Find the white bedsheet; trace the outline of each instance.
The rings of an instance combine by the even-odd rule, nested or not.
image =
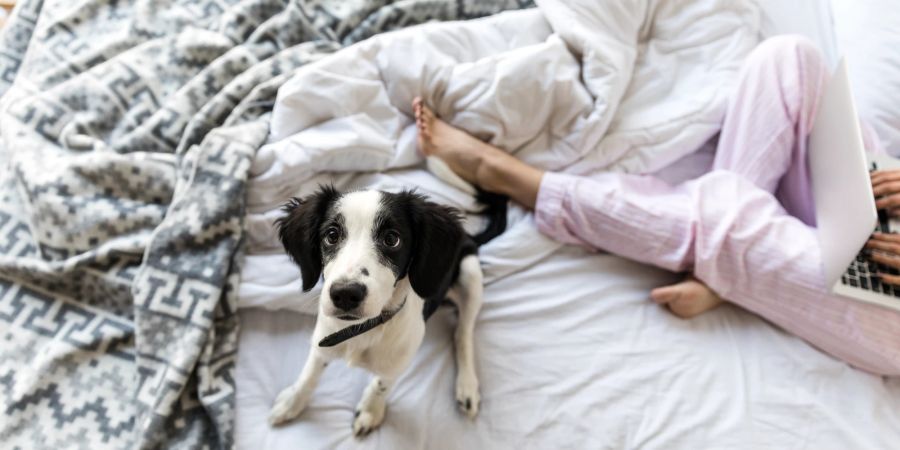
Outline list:
[[[453,309],[443,308],[430,319],[426,339],[410,368],[390,394],[386,420],[381,429],[357,444],[350,429],[354,408],[367,382],[367,373],[336,362],[327,368],[306,412],[284,428],[272,429],[264,421],[276,393],[295,379],[305,359],[314,317],[286,312],[244,311],[239,359],[237,443],[240,448],[486,449],[627,448],[660,449],[732,448],[825,449],[889,449],[900,440],[900,385],[857,371],[743,311],[728,306],[690,321],[679,320],[647,300],[648,289],[674,279],[672,275],[608,255],[566,246],[527,270],[511,275],[486,287],[486,302],[476,328],[476,352],[483,399],[481,414],[471,423],[456,412],[453,395],[455,369],[452,350]]]
[[[895,448],[900,436],[900,380],[886,380],[854,370],[746,312],[727,306],[692,321],[680,321],[648,301],[648,290],[673,279],[673,275],[612,256],[559,246],[534,232],[530,216],[514,209],[509,231],[484,249],[483,258],[492,282],[486,287],[484,308],[476,329],[478,369],[482,387],[483,409],[474,423],[463,419],[453,405],[452,310],[443,309],[430,319],[425,343],[391,395],[385,425],[361,442],[352,438],[350,426],[354,409],[369,375],[338,363],[328,367],[306,413],[282,429],[271,429],[265,421],[275,395],[296,378],[306,357],[313,316],[284,311],[285,307],[314,314],[315,291],[299,296],[299,275],[275,243],[270,224],[274,205],[297,190],[285,165],[302,163],[264,153],[257,166],[273,180],[251,199],[251,256],[256,262],[246,266],[241,287],[242,329],[237,372],[237,443],[239,448],[378,448],[382,449],[563,448],[749,448],[872,449]],[[800,15],[776,0],[763,0],[765,35],[805,30],[831,56],[833,42],[827,1],[803,0],[810,14]],[[335,178],[339,186],[372,185],[388,188],[415,185],[444,202],[471,208],[471,200],[418,169],[397,169],[386,174],[340,175]],[[710,146],[665,169],[664,177],[675,182],[705,169],[712,157]],[[403,167],[415,161],[408,124],[397,123],[398,157],[385,164]],[[302,183],[307,187],[332,178],[315,174]],[[639,158],[619,170],[643,170]]]

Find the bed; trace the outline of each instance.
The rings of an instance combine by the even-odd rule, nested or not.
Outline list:
[[[0,34],[0,353],[0,446],[16,448],[762,448],[894,448],[900,434],[900,380],[879,378],[850,367],[752,315],[728,305],[693,321],[680,321],[647,300],[650,288],[676,280],[677,275],[550,240],[536,231],[531,214],[512,206],[507,231],[480,250],[486,277],[485,305],[475,330],[483,406],[476,421],[463,420],[453,405],[452,309],[440,309],[430,320],[424,345],[391,395],[385,425],[362,441],[353,440],[349,423],[368,374],[336,364],[328,368],[307,412],[287,426],[272,429],[265,421],[276,394],[297,377],[309,344],[318,291],[300,292],[299,273],[280,248],[271,227],[280,203],[324,183],[392,189],[413,186],[437,200],[473,212],[473,198],[430,175],[415,152],[408,102],[414,94],[423,95],[448,120],[543,167],[588,175],[599,170],[654,172],[674,183],[705,171],[733,75],[758,38],[798,31],[816,41],[832,64],[848,52],[861,113],[893,151],[900,150],[900,118],[894,93],[900,69],[893,0],[626,0],[605,3],[603,13],[589,0],[346,0],[274,1],[270,0],[108,1],[19,0]],[[483,224],[470,214],[471,231]]]
[[[383,427],[362,441],[354,439],[350,428],[354,407],[368,379],[364,372],[333,363],[326,371],[308,409],[294,423],[271,429],[265,421],[275,395],[294,380],[302,367],[314,321],[314,304],[299,294],[293,271],[244,273],[242,327],[236,374],[237,394],[236,443],[243,448],[610,448],[893,448],[900,437],[900,382],[877,377],[852,368],[743,310],[728,305],[691,321],[679,320],[648,301],[649,289],[675,280],[677,276],[610,255],[574,247],[549,245],[520,269],[488,282],[485,292],[485,304],[476,328],[477,362],[482,388],[482,409],[476,420],[468,421],[455,411],[452,394],[454,370],[451,334],[455,318],[451,309],[442,309],[429,321],[425,343],[391,395]],[[791,32],[805,34],[818,44],[833,65],[840,53],[829,1],[784,2],[762,1],[761,37]],[[657,172],[670,181],[685,179],[706,170],[711,159],[711,145],[706,145]],[[393,182],[429,184],[421,175],[404,173]],[[529,216],[515,212],[510,229],[528,225]],[[274,258],[261,250],[259,258]]]

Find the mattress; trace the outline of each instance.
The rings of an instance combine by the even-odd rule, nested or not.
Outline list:
[[[307,410],[295,422],[273,429],[265,421],[276,394],[295,380],[304,363],[315,318],[307,314],[250,308],[241,311],[242,329],[238,358],[236,442],[239,448],[428,448],[432,449],[515,448],[891,448],[900,438],[900,383],[857,371],[745,311],[728,305],[690,321],[679,320],[649,301],[648,290],[677,279],[675,275],[609,255],[566,246],[538,258],[528,268],[502,277],[485,287],[485,304],[476,327],[476,353],[483,408],[473,422],[455,411],[452,332],[455,321],[453,309],[443,308],[430,319],[422,347],[389,396],[387,417],[381,428],[362,440],[354,439],[350,428],[354,410],[370,375],[339,363],[328,366]],[[798,31],[810,36],[829,55],[834,55],[828,2],[803,1],[803,14],[779,1],[763,0],[765,36]],[[674,182],[704,172],[712,157],[710,145],[663,170],[663,177]]]

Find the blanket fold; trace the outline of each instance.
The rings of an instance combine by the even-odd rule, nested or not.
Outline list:
[[[234,372],[238,327],[236,311],[245,228],[245,188],[257,150],[268,138],[271,111],[278,88],[303,66],[356,41],[386,31],[431,20],[468,19],[526,6],[528,2],[423,0],[387,1],[184,0],[78,1],[21,0],[0,39],[0,287],[0,413],[0,441],[5,446],[28,448],[228,448],[233,446]]]

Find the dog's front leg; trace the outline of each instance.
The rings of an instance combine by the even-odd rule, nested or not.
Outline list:
[[[298,416],[305,408],[318,382],[320,376],[328,362],[317,348],[313,345],[301,374],[295,383],[281,392],[277,397],[269,416],[269,423],[274,426],[284,423]]]
[[[364,436],[382,424],[385,415],[386,403],[386,398],[395,380],[379,376],[375,376],[366,389],[356,409],[352,428],[355,436],[360,437]]]
[[[474,254],[466,257],[461,261],[459,283],[461,298],[458,299],[459,319],[455,333],[455,348],[457,367],[456,398],[458,409],[471,419],[478,414],[480,400],[479,389],[479,384],[475,368],[474,341],[474,328],[477,316],[482,306],[483,284],[483,276],[478,258]]]

